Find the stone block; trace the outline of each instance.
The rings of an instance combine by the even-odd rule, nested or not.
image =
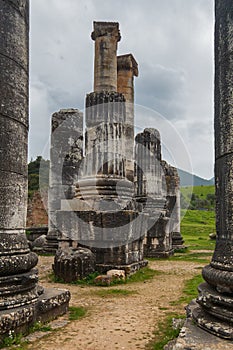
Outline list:
[[[64,250],[59,249],[56,253],[54,260],[53,269],[56,276],[64,281],[68,283],[76,281],[84,278],[95,271],[95,257],[93,253],[89,249],[83,248],[75,248],[69,247],[71,248],[63,249]]]

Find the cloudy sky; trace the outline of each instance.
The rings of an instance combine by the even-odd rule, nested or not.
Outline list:
[[[49,140],[51,114],[62,108],[74,108],[83,109],[85,94],[93,90],[93,55],[94,43],[90,37],[94,21],[119,21],[122,39],[118,44],[118,54],[132,53],[139,64],[139,77],[135,79],[136,124],[138,130],[149,126],[159,129],[164,144],[163,151],[164,158],[168,157],[166,150],[173,154],[177,166],[189,172],[192,166],[194,174],[210,179],[213,175],[213,84],[214,18],[213,0],[63,0],[32,0],[31,6],[30,49],[30,114],[29,159],[42,154],[47,157],[46,151]],[[192,161],[187,162],[187,153]]]

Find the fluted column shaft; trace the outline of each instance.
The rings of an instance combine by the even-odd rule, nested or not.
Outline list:
[[[228,290],[233,293],[233,161],[233,145],[232,141],[233,135],[233,97],[232,93],[233,83],[232,79],[233,63],[233,4],[231,0],[216,0],[215,10],[216,12],[215,37],[215,173],[216,195],[216,226],[217,238],[215,251],[210,266],[204,268],[203,273],[205,279],[211,284],[221,289]]]
[[[17,1],[0,0],[0,106],[0,309],[20,306],[37,299],[37,293],[35,289],[37,278],[36,271],[31,269],[37,264],[37,255],[30,252],[25,234],[27,201],[27,156],[28,134],[28,65],[29,29],[29,0]]]
[[[148,196],[152,198],[162,196],[162,175],[160,162],[161,160],[161,145],[160,136],[159,132],[155,129],[145,129],[143,133],[137,134],[136,138],[135,151],[135,157],[137,170],[136,171],[136,196]]]
[[[210,264],[204,267],[202,274],[206,282],[198,286],[199,294],[197,301],[199,306],[195,306],[190,305],[193,317],[199,326],[215,334],[224,338],[233,339],[233,229],[233,145],[232,141],[233,137],[233,82],[232,78],[233,64],[233,4],[232,0],[216,0],[215,3],[215,175],[216,197],[216,230],[217,234],[215,250]]]

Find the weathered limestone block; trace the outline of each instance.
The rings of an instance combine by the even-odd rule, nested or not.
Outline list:
[[[34,240],[32,243],[32,250],[35,251],[40,252],[38,251],[43,251],[46,246],[47,242],[46,235],[42,234],[44,235],[42,235]]]
[[[94,30],[91,36],[95,43],[95,53],[94,76],[94,91],[98,92],[103,91],[117,91],[117,58],[116,54],[117,50],[117,42],[121,40],[119,29],[119,24],[112,22],[94,22]]]
[[[110,270],[108,271],[107,272],[107,276],[109,276],[114,280],[120,280],[124,281],[125,279],[125,270]]]
[[[84,278],[95,271],[95,257],[93,253],[89,249],[80,247],[76,248],[77,249],[71,247],[64,249],[58,249],[55,256],[53,267],[54,272],[56,276],[60,278],[64,281],[68,283],[76,281]]]
[[[100,275],[98,276],[94,279],[94,283],[97,285],[102,286],[110,286],[111,282],[113,282],[113,280],[111,276],[107,275]]]
[[[136,240],[144,236],[147,228],[147,216],[142,213],[127,210],[109,211],[90,211],[64,211],[58,212],[57,218],[58,222],[58,226],[60,234],[59,238],[60,240],[77,241],[84,246],[104,248],[107,248],[115,246],[123,246],[123,245]]]
[[[216,20],[215,25],[215,173],[216,195],[216,247],[210,264],[203,269],[203,277],[207,283],[199,285],[199,295],[197,299],[197,303],[190,307],[193,318],[199,326],[223,338],[233,339],[233,240],[233,161],[233,147],[232,143],[233,131],[233,97],[232,93],[233,85],[232,77],[233,63],[233,3],[229,0],[215,0],[215,16]]]
[[[60,233],[59,240],[59,246],[64,248],[72,246],[75,241],[81,245],[92,250],[96,258],[96,268],[99,272],[104,273],[111,269],[123,269],[129,273],[138,269],[144,264],[143,255],[143,239],[147,230],[147,215],[133,211],[123,211],[102,212],[90,211],[65,211],[58,215],[58,224]]]

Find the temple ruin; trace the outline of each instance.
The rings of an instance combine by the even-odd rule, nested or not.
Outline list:
[[[70,293],[65,290],[45,289],[38,284],[38,272],[36,268],[38,258],[36,254],[30,251],[25,234],[27,203],[27,160],[28,138],[28,69],[29,23],[29,0],[18,1],[8,0],[0,0],[0,30],[1,34],[0,49],[0,92],[1,96],[0,113],[0,162],[1,166],[0,173],[1,200],[0,209],[0,294],[0,339],[8,335],[10,331],[26,331],[35,321],[47,321],[67,311]]]
[[[62,110],[52,115],[51,153],[49,199],[49,232],[47,237],[48,247],[54,250],[58,247],[54,263],[54,273],[65,280],[67,275],[77,278],[86,275],[79,264],[87,266],[87,272],[94,270],[104,273],[111,269],[124,269],[128,275],[146,264],[144,257],[167,257],[174,253],[174,247],[183,244],[179,226],[179,178],[176,169],[162,161],[160,135],[156,129],[146,129],[134,138],[134,77],[138,75],[138,65],[132,54],[128,54],[117,56],[117,45],[121,38],[118,23],[112,22],[94,22],[94,29],[91,36],[95,43],[94,76],[94,91],[86,95],[85,118],[85,133],[83,141],[83,114],[77,110]],[[79,272],[70,274],[66,271],[75,270],[75,266]],[[84,261],[90,260],[90,264],[85,265]]]

